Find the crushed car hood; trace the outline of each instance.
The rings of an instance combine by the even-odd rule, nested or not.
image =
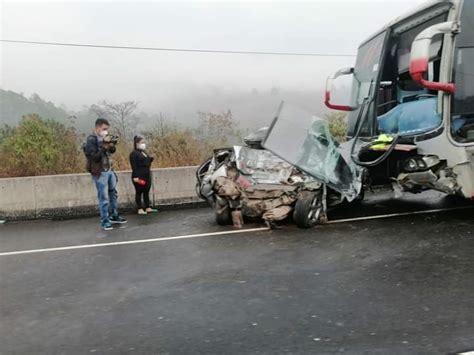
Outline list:
[[[273,184],[278,184],[282,181],[287,181],[291,174],[294,168],[292,165],[271,153],[270,151],[253,149],[243,146],[234,146],[235,158],[236,166],[239,171],[245,175],[249,175],[256,183]]]

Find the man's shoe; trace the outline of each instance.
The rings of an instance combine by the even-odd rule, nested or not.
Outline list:
[[[139,209],[137,213],[139,215],[147,215],[147,212],[145,210],[141,209]]]
[[[127,220],[119,216],[114,216],[110,218],[110,222],[113,224],[123,224],[127,223]]]
[[[106,221],[101,224],[102,229],[106,231],[114,229],[113,228],[112,223],[110,221]]]

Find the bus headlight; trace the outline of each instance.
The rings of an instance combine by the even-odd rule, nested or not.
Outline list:
[[[414,172],[418,170],[418,166],[417,162],[415,158],[411,158],[407,160],[406,159],[404,166],[404,170],[408,172]]]
[[[438,165],[440,162],[439,158],[435,156],[416,156],[405,160],[404,165],[404,170],[407,172],[425,171],[429,169],[434,166]]]

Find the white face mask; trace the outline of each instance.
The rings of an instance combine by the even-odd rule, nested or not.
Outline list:
[[[98,134],[103,138],[106,137],[108,135],[108,131],[106,130],[102,131]]]
[[[146,149],[146,145],[145,143],[141,143],[137,145],[137,148],[140,150],[144,150]]]

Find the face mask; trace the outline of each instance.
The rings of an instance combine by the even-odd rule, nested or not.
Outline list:
[[[137,145],[137,148],[140,150],[144,150],[146,149],[146,145],[145,143],[141,143]]]
[[[103,138],[106,137],[108,135],[108,131],[106,130],[102,131],[98,134]]]

